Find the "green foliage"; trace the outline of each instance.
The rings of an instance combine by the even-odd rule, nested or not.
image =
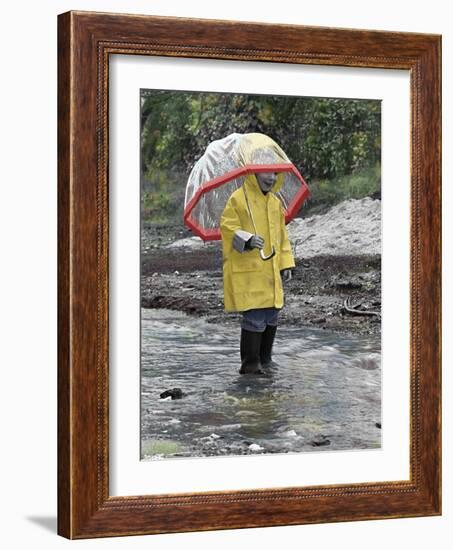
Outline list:
[[[182,219],[185,185],[187,178],[185,174],[181,174],[174,171],[166,170],[156,168],[150,170],[142,181],[141,206],[142,216],[144,221],[149,221],[160,224],[170,221],[175,224]],[[150,177],[149,181],[146,176]]]
[[[347,199],[357,199],[369,196],[380,196],[381,181],[380,176],[380,163],[376,163],[376,165],[370,168],[360,170],[352,174],[346,176],[342,176],[333,180],[327,179],[315,180],[310,186],[311,195],[309,200],[304,204],[302,212],[303,216],[323,213],[330,207]]]
[[[376,100],[367,100],[281,96],[247,95],[215,93],[143,90],[141,101],[141,169],[143,185],[142,202],[144,218],[159,221],[180,219],[185,186],[190,170],[210,142],[232,133],[260,132],[269,135],[280,145],[305,178],[311,189],[327,200],[335,200],[337,196],[351,196],[377,184],[376,177],[370,179],[370,174],[380,161],[380,137],[381,103]],[[363,172],[369,174],[361,179],[356,175]],[[328,188],[327,180],[333,182],[333,189]],[[355,176],[342,179],[351,173]]]

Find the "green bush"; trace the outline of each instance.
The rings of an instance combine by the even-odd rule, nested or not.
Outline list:
[[[358,198],[376,193],[380,190],[381,123],[381,102],[376,100],[235,94],[154,90],[141,90],[141,149],[142,217],[148,223],[181,223],[186,182],[191,169],[211,141],[222,138],[233,132],[262,132],[276,140],[309,184],[312,194],[302,213],[320,211],[348,198]]]
[[[304,205],[300,213],[304,217],[308,215],[323,213],[336,204],[348,199],[359,199],[368,196],[380,196],[381,182],[380,171],[380,163],[376,163],[375,167],[361,170],[349,175],[336,178],[316,180],[309,185],[311,194],[310,198]]]

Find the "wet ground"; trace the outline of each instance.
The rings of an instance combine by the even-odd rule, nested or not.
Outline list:
[[[281,313],[280,322],[283,326],[312,326],[336,332],[351,334],[380,334],[380,315],[359,315],[347,312],[343,304],[348,297],[358,309],[379,313],[381,305],[381,259],[380,255],[342,256],[326,255],[297,260],[292,280],[285,284],[285,306]],[[201,317],[212,323],[238,324],[239,315],[223,312],[222,259],[220,246],[208,245],[200,249],[146,248],[142,255],[142,306],[146,308],[165,308],[184,312],[191,316]]]
[[[142,319],[142,391],[141,422],[142,456],[144,460],[172,457],[214,456],[364,449],[379,448],[381,439],[381,384],[380,353],[381,255],[320,255],[297,259],[291,282],[285,284],[285,306],[280,315],[274,357],[280,365],[263,377],[238,375],[239,353],[240,315],[223,311],[222,258],[220,243],[203,244],[195,249],[188,247],[174,248],[167,246],[191,234],[179,227],[162,227],[142,231],[141,285]],[[177,387],[183,394],[181,399],[160,399],[160,393]],[[351,305],[371,314],[358,315],[344,307],[347,299]]]
[[[142,456],[145,460],[172,457],[238,455],[260,453],[288,453],[318,450],[372,449],[381,446],[380,339],[379,335],[338,334],[325,329],[289,325],[279,327],[275,344],[274,360],[280,365],[263,377],[239,375],[239,326],[234,323],[217,323],[175,310],[142,308],[142,397],[141,410]],[[181,399],[160,399],[161,392],[177,387],[184,393]]]

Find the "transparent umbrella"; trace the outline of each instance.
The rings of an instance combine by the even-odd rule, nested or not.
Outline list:
[[[295,216],[309,195],[309,190],[303,178],[297,169],[277,143],[264,134],[254,133],[243,134],[233,133],[224,138],[211,142],[203,155],[195,164],[189,176],[186,187],[184,211],[184,224],[205,241],[221,239],[219,224],[222,213],[231,194],[243,184],[247,175],[259,172],[277,172],[276,195],[280,200],[285,212],[285,222],[289,223]],[[250,211],[253,226],[254,221]]]

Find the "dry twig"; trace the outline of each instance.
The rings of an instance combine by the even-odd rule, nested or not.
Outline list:
[[[358,308],[361,304],[352,305],[350,297],[346,298],[344,301],[343,305],[345,313],[346,312],[355,315],[363,315],[380,316],[380,312],[367,310],[359,309]]]

